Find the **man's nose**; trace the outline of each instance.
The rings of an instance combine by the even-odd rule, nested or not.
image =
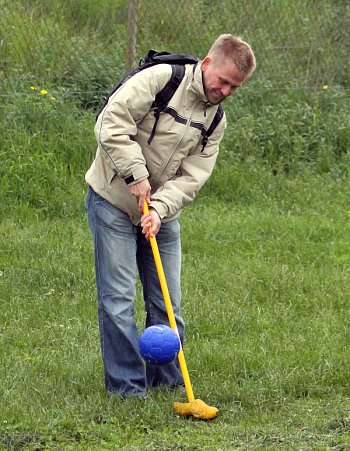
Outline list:
[[[230,86],[226,86],[222,87],[221,91],[222,95],[226,97],[230,95],[235,90]]]

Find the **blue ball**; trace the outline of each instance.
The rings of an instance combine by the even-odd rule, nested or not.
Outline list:
[[[180,349],[180,340],[176,332],[168,326],[159,324],[146,328],[140,337],[139,344],[140,353],[143,359],[147,362],[159,366],[168,364],[174,361]]]

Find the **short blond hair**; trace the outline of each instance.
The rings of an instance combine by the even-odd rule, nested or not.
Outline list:
[[[219,59],[227,60],[227,59],[231,60],[242,74],[248,77],[252,74],[256,66],[256,60],[251,46],[240,38],[231,34],[221,34],[215,41],[209,51],[207,56],[211,57],[217,64]]]

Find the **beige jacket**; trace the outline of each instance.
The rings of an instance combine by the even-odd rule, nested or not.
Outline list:
[[[87,183],[101,196],[128,214],[132,222],[136,225],[140,222],[140,214],[135,197],[129,193],[128,187],[148,177],[152,189],[150,206],[156,210],[164,223],[179,216],[181,209],[192,200],[211,174],[219,151],[219,145],[226,127],[226,117],[224,116],[209,139],[206,147],[202,151],[201,123],[208,129],[218,108],[208,103],[203,88],[200,63],[195,66],[187,64],[184,78],[169,103],[167,112],[162,112],[158,122],[155,135],[149,146],[148,141],[155,121],[153,111],[151,107],[156,95],[165,85],[171,75],[171,67],[167,64],[161,64],[145,69],[132,77],[114,93],[95,124],[95,134],[98,145],[96,156],[85,178]]]

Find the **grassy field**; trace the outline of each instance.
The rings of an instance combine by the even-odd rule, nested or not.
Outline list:
[[[196,14],[196,22],[177,21],[158,8],[159,0],[140,1],[140,19],[144,19],[138,51],[162,44],[171,50],[177,46],[186,51],[203,51],[199,44],[207,45],[217,32],[226,31],[230,24],[227,8],[235,7],[237,26],[257,50],[258,68],[251,82],[224,104],[230,126],[222,143],[218,164],[209,182],[181,217],[183,252],[183,315],[186,322],[185,354],[196,398],[220,409],[219,417],[210,423],[176,417],[171,410],[173,401],[186,401],[185,394],[152,392],[146,401],[120,400],[105,394],[99,344],[92,247],[84,209],[85,186],[84,175],[96,151],[93,131],[95,106],[123,70],[119,63],[124,57],[124,41],[105,40],[106,30],[115,26],[120,37],[125,39],[125,2],[102,0],[71,0],[62,16],[60,2],[52,1],[49,11],[43,1],[4,0],[0,20],[0,86],[2,91],[0,110],[0,403],[0,450],[214,450],[350,450],[350,313],[350,189],[349,154],[350,132],[348,70],[346,31],[349,23],[349,3],[339,1],[224,1],[216,9],[213,2],[191,0],[172,14]],[[143,302],[138,289],[135,317],[141,333],[144,321]],[[185,50],[188,23],[194,36],[203,32],[203,40],[192,39]],[[164,21],[149,15],[153,10],[164,15]]]
[[[81,449],[282,449],[345,449],[350,446],[349,371],[349,275],[350,253],[349,180],[318,177],[277,178],[272,176],[269,185],[254,194],[265,198],[235,204],[219,201],[203,192],[196,204],[188,209],[182,219],[183,253],[183,311],[187,326],[186,356],[196,397],[220,408],[220,418],[209,424],[175,417],[171,411],[173,399],[185,401],[184,395],[152,393],[146,402],[126,401],[110,398],[104,392],[99,351],[92,253],[84,211],[72,218],[43,219],[25,214],[3,220],[1,224],[1,346],[1,442],[5,449],[44,449],[48,448]],[[142,300],[137,298],[137,319],[141,332],[143,321]]]

